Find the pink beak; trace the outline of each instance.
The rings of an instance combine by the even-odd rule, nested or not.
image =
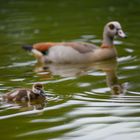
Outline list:
[[[127,37],[125,33],[124,33],[122,29],[119,29],[117,33],[117,35],[121,38],[126,38]]]

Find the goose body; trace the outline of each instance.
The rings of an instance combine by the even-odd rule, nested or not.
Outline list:
[[[45,100],[45,98],[46,98],[44,93],[42,84],[37,83],[39,84],[34,84],[32,88],[32,89],[23,88],[19,88],[11,91],[7,93],[3,96],[4,100],[11,101],[20,101],[18,102],[25,101],[40,100]]]
[[[24,45],[23,48],[33,53],[36,58],[39,62],[46,63],[50,62],[55,63],[87,63],[92,62],[105,60],[117,57],[117,53],[116,49],[113,44],[114,37],[117,36],[124,38],[126,37],[125,33],[123,32],[121,26],[119,22],[113,21],[115,22],[110,22],[105,25],[103,35],[103,41],[100,47],[97,47],[96,45],[88,43],[78,42],[47,42],[37,43],[31,46],[29,45]]]

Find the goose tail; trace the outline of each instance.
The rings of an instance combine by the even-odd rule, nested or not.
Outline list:
[[[23,45],[22,48],[27,51],[31,52],[33,48],[32,45]]]

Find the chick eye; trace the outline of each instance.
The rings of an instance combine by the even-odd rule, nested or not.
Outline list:
[[[109,27],[111,30],[115,29],[115,26],[112,24],[110,24]]]

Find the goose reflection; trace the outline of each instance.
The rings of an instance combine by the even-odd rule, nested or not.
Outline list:
[[[58,75],[62,77],[72,77],[84,75],[88,74],[91,70],[92,71],[96,70],[95,71],[99,70],[103,71],[106,75],[106,81],[107,85],[110,89],[111,93],[114,95],[124,94],[125,90],[125,89],[124,85],[120,83],[117,74],[117,68],[118,64],[116,59],[111,59],[113,60],[105,61],[101,61],[96,63],[90,64],[79,64],[75,65],[65,64],[66,65],[58,64],[49,64],[45,65],[43,64],[37,63],[34,70],[35,70],[36,73],[44,78],[44,80],[49,79],[56,75]]]

